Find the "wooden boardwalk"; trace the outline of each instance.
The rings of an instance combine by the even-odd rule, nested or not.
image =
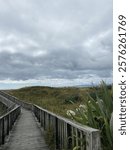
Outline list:
[[[22,109],[22,112],[17,121],[10,135],[9,140],[4,146],[0,148],[0,150],[49,150],[46,144],[40,128],[37,123],[32,112],[24,109]]]
[[[51,136],[50,140],[53,138],[54,149],[61,150],[69,149],[68,150],[75,148],[73,147],[80,147],[80,149],[95,150],[101,150],[100,132],[99,130],[85,126],[55,114],[36,105],[35,105],[21,101],[15,97],[12,96],[2,91],[0,91],[0,96],[4,96],[0,99],[4,103],[8,104],[8,101],[11,101],[16,104],[14,108],[13,108],[7,113],[0,118],[0,146],[0,150],[49,150],[48,146],[45,143],[45,141],[40,128],[40,123],[41,125],[43,130],[47,133],[49,128],[51,132]],[[13,131],[12,129],[6,141],[5,138],[7,136],[12,126],[15,121],[16,121],[15,125],[13,127]],[[25,108],[23,110],[22,108],[22,113],[20,114],[21,107]],[[52,141],[49,141],[50,142],[52,143]]]

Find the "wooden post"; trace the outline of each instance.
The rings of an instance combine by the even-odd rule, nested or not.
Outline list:
[[[2,144],[4,144],[5,138],[4,125],[4,117],[2,120]]]
[[[2,123],[2,119],[0,119],[0,146],[2,143],[2,128],[3,130]]]

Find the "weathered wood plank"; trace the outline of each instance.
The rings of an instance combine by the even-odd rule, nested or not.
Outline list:
[[[48,150],[48,149],[47,145],[46,145],[42,134],[40,129],[37,124],[31,111],[30,111],[23,109],[22,108],[22,112],[20,117],[17,121],[11,133],[9,140],[9,142],[3,146],[2,150]]]

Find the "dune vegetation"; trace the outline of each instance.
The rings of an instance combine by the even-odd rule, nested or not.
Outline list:
[[[36,86],[38,87],[27,87],[15,90],[8,91],[8,93],[20,99],[21,100],[31,103],[39,105],[41,107],[62,116],[67,117],[68,117],[66,113],[68,109],[75,110],[80,104],[84,104],[86,99],[87,93],[90,93],[94,90],[90,88],[73,88],[75,87],[69,88],[56,88],[46,87],[42,87]]]
[[[27,87],[15,90],[6,91],[11,95],[15,96],[21,100],[35,104],[39,105],[41,107],[57,114],[77,121],[81,123],[82,124],[101,130],[101,139],[102,145],[104,150],[111,150],[113,145],[112,128],[112,120],[113,104],[113,100],[112,85],[106,85],[103,81],[99,86],[95,87],[84,87],[80,88],[72,87],[61,88],[43,87],[36,86],[34,87]]]
[[[89,92],[86,101],[87,102],[83,105],[80,105],[79,107],[75,109],[75,111],[70,110],[69,109],[68,114],[72,119],[77,121],[81,123],[82,124],[98,129],[101,131],[101,139],[103,150],[112,150],[113,148],[113,96],[112,87],[110,90],[104,82],[102,82],[98,90],[96,88],[94,92],[96,94],[94,95],[90,95]]]

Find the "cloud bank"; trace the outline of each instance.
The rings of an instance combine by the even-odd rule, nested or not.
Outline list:
[[[0,3],[0,81],[1,87],[7,86],[11,84],[18,85],[25,85],[29,83],[29,85],[40,85],[42,82],[42,85],[62,86],[82,84],[89,84],[92,82],[96,83],[103,79],[109,82],[112,82],[112,8],[112,0],[100,0],[100,2],[95,0],[55,0],[57,1],[51,0],[21,0],[1,0]]]

